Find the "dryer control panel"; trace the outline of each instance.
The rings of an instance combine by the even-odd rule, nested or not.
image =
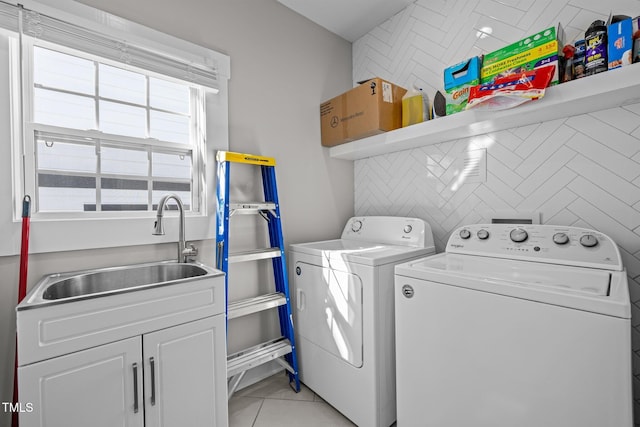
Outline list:
[[[353,217],[348,220],[346,224],[341,237],[342,239],[381,243],[382,244],[426,248],[434,246],[434,242],[431,228],[429,224],[422,220],[417,218],[384,216],[363,216],[359,217]]]
[[[611,270],[622,271],[622,262],[618,247],[612,239],[606,235],[597,231],[578,227],[530,224],[525,225],[517,224],[475,224],[458,228],[451,235],[447,245],[446,252],[523,260],[584,267],[603,268]]]

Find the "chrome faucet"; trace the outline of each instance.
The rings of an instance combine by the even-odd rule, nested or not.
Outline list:
[[[170,194],[163,196],[158,205],[157,214],[157,218],[155,222],[153,235],[164,235],[163,214],[166,204],[169,199],[174,199],[178,207],[179,211],[180,224],[179,227],[179,237],[177,258],[178,262],[190,262],[197,254],[197,249],[191,244],[185,243],[185,230],[184,207],[180,198],[174,194]]]

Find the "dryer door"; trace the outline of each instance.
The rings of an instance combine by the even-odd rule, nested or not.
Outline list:
[[[363,332],[362,317],[362,282],[359,276],[345,271],[341,271],[302,262],[296,262],[295,267],[294,284],[297,327],[298,334],[327,351],[356,367],[362,367]]]

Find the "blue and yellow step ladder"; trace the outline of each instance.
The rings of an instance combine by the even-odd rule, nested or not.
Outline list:
[[[225,272],[225,290],[227,299],[227,322],[231,319],[271,309],[277,308],[279,318],[281,337],[260,344],[228,356],[227,361],[228,394],[230,399],[247,371],[273,360],[279,363],[287,370],[290,385],[296,392],[300,392],[300,386],[286,263],[285,251],[277,189],[274,158],[219,150],[216,155],[217,165],[217,198],[216,267]],[[272,259],[275,288],[275,292],[239,301],[229,302],[228,298],[230,282],[229,263],[256,261],[256,260]],[[270,247],[229,254],[229,220],[235,214],[258,214],[267,221]],[[260,166],[261,170],[264,196],[264,201],[230,203],[229,196],[231,163],[236,163]]]

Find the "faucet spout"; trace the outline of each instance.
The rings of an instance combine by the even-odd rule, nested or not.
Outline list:
[[[163,196],[158,204],[156,221],[154,225],[154,235],[165,235],[163,223],[164,210],[168,201],[172,199],[176,202],[179,212],[179,232],[178,251],[177,258],[178,262],[189,262],[190,258],[197,255],[197,249],[192,245],[188,245],[185,241],[185,229],[184,206],[180,198],[175,194],[168,194]]]

